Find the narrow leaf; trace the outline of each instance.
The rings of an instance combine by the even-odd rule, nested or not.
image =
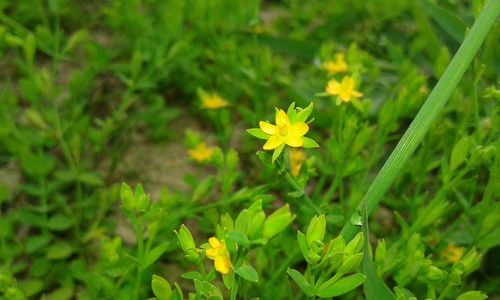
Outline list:
[[[395,299],[393,294],[384,282],[377,274],[373,263],[370,257],[369,252],[369,242],[368,238],[369,234],[368,229],[368,214],[367,209],[365,204],[365,208],[363,212],[363,226],[364,240],[363,251],[365,254],[363,257],[362,265],[364,274],[368,277],[364,283],[364,287],[365,295],[367,300],[378,300]]]
[[[356,273],[349,276],[344,277],[340,279],[329,286],[319,291],[316,295],[322,298],[329,298],[338,296],[347,293],[351,291],[360,285],[365,281],[366,276],[360,273]]]

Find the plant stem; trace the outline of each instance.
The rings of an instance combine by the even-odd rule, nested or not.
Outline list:
[[[439,115],[439,113],[469,66],[496,20],[500,12],[500,0],[490,0],[484,7],[481,13],[442,76],[423,105],[413,121],[380,171],[363,198],[360,202],[357,209],[361,211],[363,203],[366,203],[367,207],[369,213],[373,211],[380,201],[382,197],[392,184],[403,167],[429,130],[433,123]],[[341,233],[346,242],[352,239],[358,229],[355,225],[348,222],[344,225]]]
[[[303,196],[306,202],[310,207],[312,209],[319,215],[323,213],[321,209],[312,201],[305,191],[300,185],[291,175],[288,171],[285,171],[285,177],[288,182],[298,191],[302,191],[303,192]]]
[[[136,228],[136,234],[138,249],[137,257],[139,261],[139,263],[137,267],[137,271],[135,284],[134,291],[134,299],[139,299],[139,295],[141,279],[142,275],[142,269],[144,245],[143,235],[142,230],[143,230],[142,217],[140,214],[137,218],[134,216]]]

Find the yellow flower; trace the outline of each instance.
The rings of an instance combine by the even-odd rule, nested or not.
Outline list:
[[[293,177],[294,176],[298,176],[299,173],[301,168],[302,162],[303,162],[305,158],[305,154],[303,150],[299,148],[292,148],[290,152],[290,165]]]
[[[284,111],[280,109],[276,115],[276,125],[273,125],[267,122],[261,121],[259,122],[259,126],[264,133],[271,135],[263,147],[264,150],[272,150],[277,148],[284,144],[288,145],[292,147],[299,147],[303,146],[304,142],[303,136],[308,132],[309,126],[304,122],[298,122],[292,125],[288,116]]]
[[[346,72],[348,69],[347,63],[346,63],[344,54],[340,53],[335,56],[335,61],[330,60],[326,61],[322,64],[322,68],[326,70],[329,73],[334,73],[332,74]]]
[[[355,84],[355,80],[348,76],[345,76],[340,83],[337,80],[333,79],[328,82],[326,89],[326,94],[333,96],[339,96],[342,101],[347,102],[351,101],[351,97],[359,98],[364,95],[358,91],[354,90]]]
[[[461,261],[460,260],[464,254],[465,249],[462,247],[458,247],[453,244],[449,244],[448,247],[441,252],[441,256],[445,258],[448,261],[452,263],[457,263],[455,262]]]
[[[218,109],[229,106],[229,103],[216,93],[203,93],[201,96],[201,104],[203,108],[208,109]]]
[[[224,241],[223,240],[219,241],[216,237],[211,237],[208,241],[211,248],[206,250],[206,255],[209,259],[214,260],[214,266],[216,270],[222,274],[228,274],[230,270],[231,264],[229,252]]]
[[[196,148],[190,149],[188,151],[190,157],[197,162],[202,163],[200,162],[205,162],[211,158],[215,148],[209,147],[204,143],[201,143],[196,146]]]

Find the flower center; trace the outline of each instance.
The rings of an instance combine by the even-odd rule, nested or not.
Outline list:
[[[280,125],[278,129],[280,137],[281,136],[287,136],[289,132],[288,126],[285,123],[284,125]]]

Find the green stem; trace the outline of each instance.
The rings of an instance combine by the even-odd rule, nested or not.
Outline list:
[[[315,213],[319,215],[323,213],[321,209],[312,201],[305,191],[300,185],[292,176],[288,171],[285,171],[285,177],[286,179],[294,189],[298,191],[302,191],[304,199],[306,202],[310,207],[312,209],[316,212]]]
[[[442,76],[411,124],[382,168],[358,206],[358,210],[362,210],[362,204],[366,202],[368,212],[372,212],[396,178],[405,164],[409,159],[428,131],[467,69],[496,20],[500,12],[500,0],[490,0],[484,7],[481,13]],[[359,228],[347,221],[341,233],[346,241],[350,241]]]
[[[142,216],[139,215],[137,218],[134,216],[136,228],[136,234],[138,249],[137,257],[140,263],[138,264],[134,291],[134,299],[139,299],[140,286],[142,274],[142,267],[144,251],[143,229]]]

